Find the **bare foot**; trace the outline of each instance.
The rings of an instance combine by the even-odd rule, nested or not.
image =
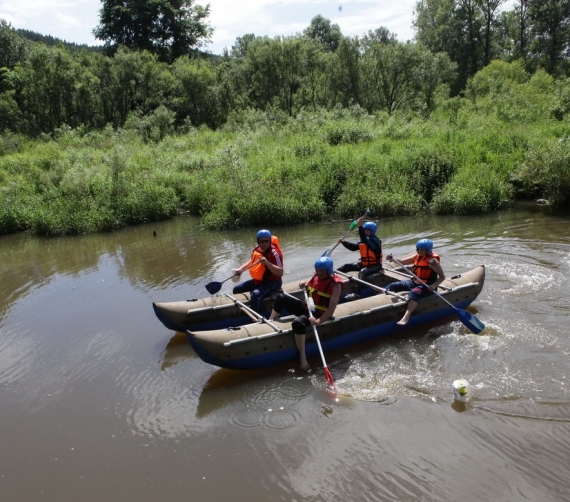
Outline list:
[[[309,370],[310,367],[307,361],[305,360],[306,361],[301,361],[301,362],[300,366],[302,370]]]
[[[408,319],[406,319],[402,318],[401,320],[396,323],[396,324],[400,326],[404,326],[408,323]]]

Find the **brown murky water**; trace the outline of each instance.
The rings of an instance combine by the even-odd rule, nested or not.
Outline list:
[[[321,361],[313,358],[311,373],[300,372],[295,365],[254,372],[235,372],[211,367],[197,358],[182,335],[167,331],[154,316],[151,303],[206,296],[205,283],[223,279],[248,257],[257,230],[211,233],[198,230],[196,219],[184,218],[97,236],[43,239],[20,235],[0,238],[0,501],[154,501],[158,500],[307,501],[551,501],[570,500],[570,319],[570,219],[522,209],[474,218],[389,219],[378,222],[386,253],[406,254],[420,236],[433,238],[448,275],[485,263],[488,280],[472,311],[488,326],[481,336],[470,335],[457,320],[426,330],[407,331],[404,336],[325,355],[342,394],[337,402],[324,391]],[[283,244],[287,282],[307,277],[314,261],[346,231],[350,222],[273,229]],[[460,376],[470,381],[474,399],[466,406],[452,403],[451,383]],[[355,260],[356,255],[338,247],[332,256],[337,264]]]

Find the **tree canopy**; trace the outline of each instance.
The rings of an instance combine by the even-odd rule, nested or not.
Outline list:
[[[120,44],[131,49],[147,50],[152,53],[157,54],[160,60],[170,62],[181,56],[188,54],[194,49],[200,47],[210,40],[213,30],[206,21],[209,14],[209,4],[204,7],[194,4],[194,0],[149,0],[145,1],[135,0],[102,0],[102,7],[100,11],[100,25],[94,29],[93,34],[99,39],[103,41],[110,52],[114,53]]]
[[[303,33],[306,37],[314,39],[318,41],[322,45],[325,52],[334,52],[338,47],[342,34],[338,24],[331,24],[330,20],[327,19],[320,15],[316,15],[311,21],[310,25],[305,29]]]

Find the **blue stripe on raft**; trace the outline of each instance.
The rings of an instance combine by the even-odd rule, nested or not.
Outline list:
[[[395,321],[363,329],[329,340],[320,339],[323,351],[330,351],[354,345],[393,334],[404,330],[450,317],[457,317],[454,309],[450,306],[436,311],[412,316],[406,327],[397,326]],[[298,359],[299,355],[297,348],[291,348],[264,354],[237,359],[220,360],[212,355],[195,342],[192,335],[187,334],[190,345],[203,361],[216,366],[232,369],[257,369]],[[317,342],[306,345],[306,353],[307,357],[315,356],[319,354]],[[474,299],[469,299],[454,306],[458,308],[464,309],[470,305]]]

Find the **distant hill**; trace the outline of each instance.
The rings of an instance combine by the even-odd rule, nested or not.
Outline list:
[[[86,44],[78,44],[59,39],[48,35],[43,35],[39,33],[24,29],[16,29],[15,31],[21,36],[31,41],[38,42],[48,46],[55,46],[61,44],[67,48],[73,50],[85,50],[95,52],[104,52],[104,46],[90,46]]]
[[[56,46],[60,44],[71,50],[85,50],[93,52],[105,53],[105,49],[104,46],[90,46],[86,44],[78,44],[70,42],[48,35],[43,35],[39,33],[24,29],[15,29],[15,32],[24,38],[28,39],[28,40],[41,43],[47,46]],[[211,60],[214,63],[218,63],[222,61],[224,57],[203,51],[199,50],[197,52],[198,57]]]

